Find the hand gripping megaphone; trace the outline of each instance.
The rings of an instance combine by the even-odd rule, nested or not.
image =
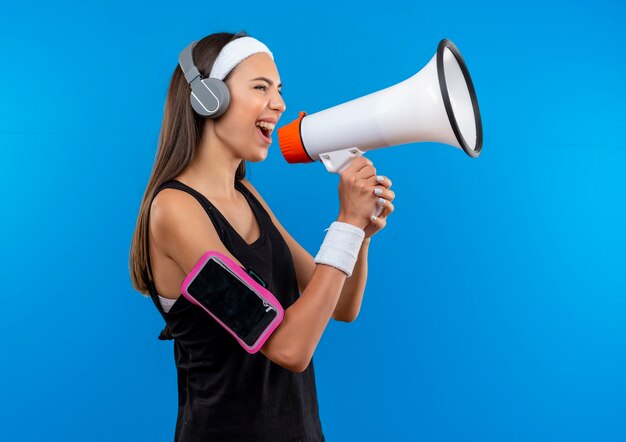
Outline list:
[[[478,157],[482,147],[482,126],[477,99],[469,72],[459,50],[450,40],[444,39],[439,44],[436,53],[424,68],[411,77],[395,85],[379,91],[310,115],[300,111],[299,117],[278,130],[279,145],[284,158],[290,163],[305,163],[321,160],[329,172],[340,173],[365,151],[414,142],[437,142],[463,149],[470,157]],[[383,209],[379,206],[377,216]]]

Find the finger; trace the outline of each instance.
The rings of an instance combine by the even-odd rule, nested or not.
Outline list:
[[[383,208],[382,212],[378,215],[380,216],[378,217],[385,218],[388,216],[394,211],[395,207],[392,203],[388,201],[383,199],[384,200],[380,201],[378,205],[382,206]],[[382,201],[386,201],[383,204]]]
[[[365,167],[373,165],[373,163],[367,158],[363,156],[361,156],[351,161],[349,166],[344,170],[349,170],[350,172],[355,174]]]
[[[392,183],[390,179],[387,177],[383,175],[377,175],[376,178],[377,184],[379,184],[385,186],[386,188],[390,188]]]
[[[375,187],[373,191],[375,195],[381,198],[383,198],[389,201],[393,201],[395,198],[395,192],[385,188],[386,187],[380,186],[375,186]]]
[[[382,215],[377,217],[373,214],[370,219],[371,224],[379,230],[385,227],[386,225],[386,219]]]
[[[371,181],[375,180],[376,172],[376,170],[373,164],[368,164],[370,165],[367,165],[361,169],[356,173],[357,178],[365,180]]]

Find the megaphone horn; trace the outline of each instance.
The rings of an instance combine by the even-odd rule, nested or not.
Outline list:
[[[300,111],[300,117],[278,130],[279,145],[284,158],[290,163],[323,162],[329,172],[340,173],[357,157],[370,150],[414,142],[438,142],[461,148],[471,157],[478,157],[482,147],[482,126],[476,94],[466,65],[458,49],[450,40],[444,39],[439,44],[436,53],[425,67],[411,77],[395,85],[379,91],[310,115]]]

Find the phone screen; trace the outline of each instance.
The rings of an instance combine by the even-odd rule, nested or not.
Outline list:
[[[262,298],[239,279],[224,265],[214,259],[209,259],[194,279],[187,289],[188,293],[221,321],[248,345],[252,346],[267,327],[279,313]]]

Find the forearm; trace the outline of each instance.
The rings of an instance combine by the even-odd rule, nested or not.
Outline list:
[[[272,347],[281,349],[282,359],[288,361],[290,366],[296,371],[302,371],[307,367],[326,327],[333,314],[346,278],[346,274],[336,268],[322,264],[317,264],[309,283],[296,302],[286,309],[282,323],[274,332],[268,342]]]
[[[367,280],[368,270],[368,251],[371,238],[365,238],[361,246],[359,253],[358,258],[351,276],[347,278],[344,284],[337,304],[333,314],[333,318],[340,321],[353,321],[358,315],[361,306]]]
[[[366,263],[369,238],[364,246],[363,233],[357,224],[338,220],[338,224],[331,226],[332,230],[327,235],[315,261],[317,262],[310,279],[300,297],[286,310],[282,323],[274,332],[268,342],[269,346],[267,350],[274,355],[293,371],[302,371],[308,366],[321,337],[336,309],[347,277],[346,273],[354,274],[355,269],[366,278],[366,270],[359,270],[358,260]],[[359,306],[364,286],[364,282],[358,299]],[[352,279],[357,280],[363,278],[358,276]]]

